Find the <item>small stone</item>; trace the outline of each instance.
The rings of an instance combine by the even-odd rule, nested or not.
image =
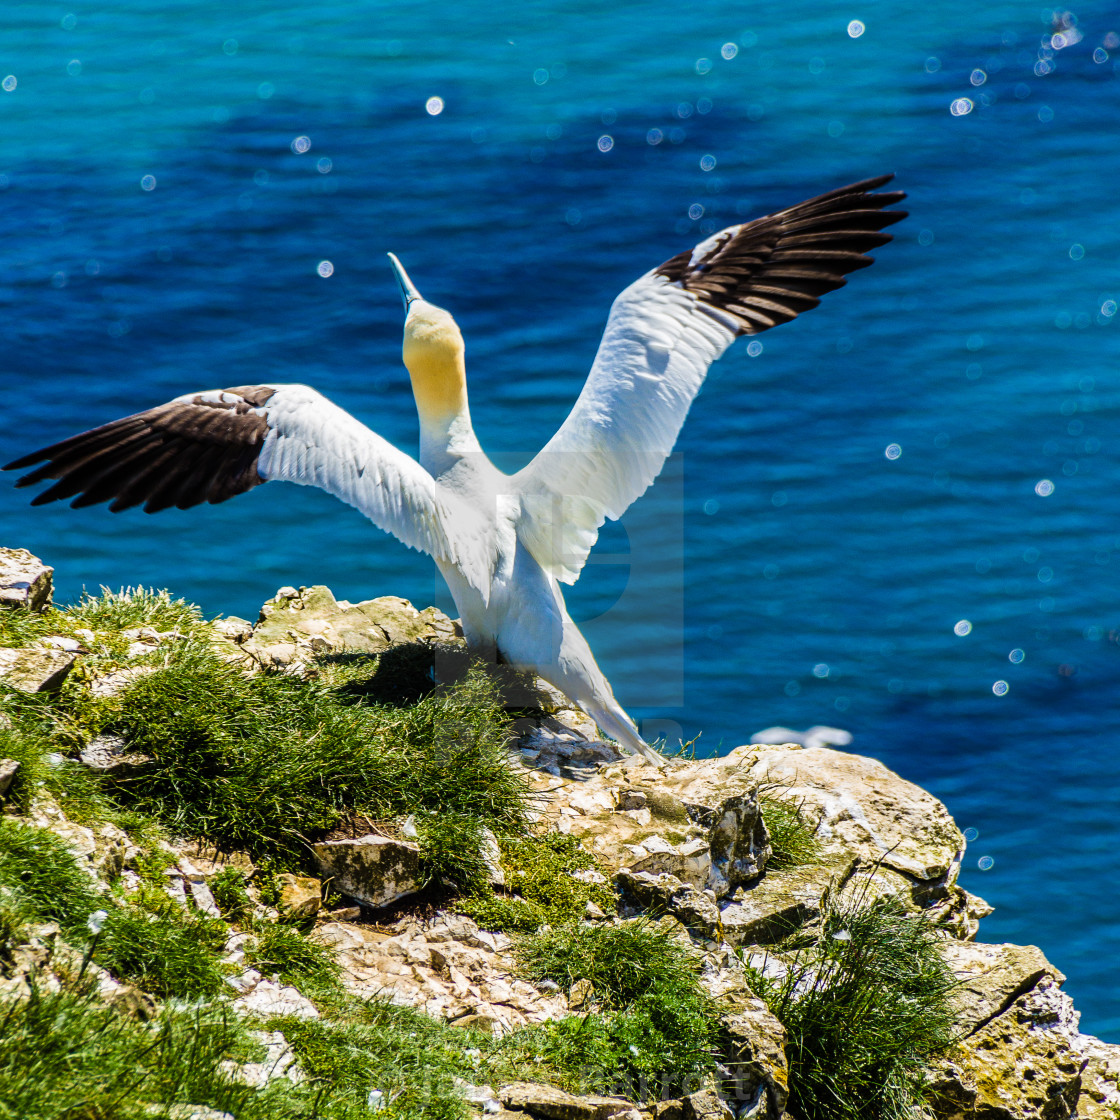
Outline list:
[[[42,647],[56,649],[68,652],[78,652],[82,650],[81,642],[75,638],[66,636],[48,636],[38,639],[37,644]]]
[[[151,763],[152,759],[143,753],[131,751],[123,738],[117,735],[108,734],[95,737],[79,754],[79,761],[90,769],[103,773],[112,773],[118,777],[141,768]]]
[[[492,831],[484,827],[480,847],[480,856],[487,869],[489,883],[494,886],[505,886],[504,872],[500,863],[501,855],[496,837]]]
[[[35,693],[54,690],[61,686],[76,661],[76,654],[60,650],[28,648],[16,649],[0,648],[0,679],[8,686],[27,693]]]
[[[278,908],[281,913],[297,917],[312,917],[320,910],[322,888],[320,880],[312,877],[285,873],[277,876],[280,886],[280,899]]]
[[[143,677],[155,672],[157,666],[147,665],[123,668],[109,672],[92,680],[90,684],[90,691],[93,696],[100,698],[107,698],[115,696]]]
[[[53,568],[44,565],[39,559],[27,550],[0,548],[0,609],[24,608],[41,612],[51,604],[52,592]]]
[[[211,624],[213,630],[223,638],[236,644],[241,644],[252,636],[253,626],[249,621],[235,616],[217,620]]]
[[[154,1019],[158,1013],[158,1005],[152,996],[130,984],[122,984],[104,994],[104,1001],[124,1016],[146,1022]]]
[[[5,796],[10,788],[20,767],[20,761],[9,759],[0,759],[0,798]]]
[[[576,981],[571,987],[569,994],[569,1006],[572,1010],[576,1010],[587,1007],[594,999],[594,988],[590,980],[583,978]]]
[[[357,906],[339,908],[329,912],[327,916],[335,921],[347,921],[351,922],[360,920],[362,913],[361,907]]]

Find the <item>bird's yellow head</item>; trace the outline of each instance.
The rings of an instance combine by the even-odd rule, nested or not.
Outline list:
[[[410,375],[418,412],[422,419],[438,420],[452,418],[466,408],[465,347],[459,328],[450,313],[422,299],[395,257],[390,254],[407,311],[404,329],[402,356]]]

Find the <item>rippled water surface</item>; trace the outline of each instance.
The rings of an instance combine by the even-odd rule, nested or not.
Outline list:
[[[238,4],[236,17],[215,3],[103,4],[4,8],[0,127],[1,460],[189,389],[265,381],[309,381],[408,451],[416,447],[416,419],[399,353],[402,310],[383,253],[397,251],[425,296],[453,310],[466,334],[474,418],[486,448],[524,463],[561,421],[581,386],[612,298],[628,281],[714,230],[853,180],[893,170],[912,214],[874,264],[808,316],[727,353],[696,403],[667,476],[602,543],[570,599],[622,701],[647,726],[724,750],[771,723],[848,727],[855,745],[938,794],[974,838],[963,882],[996,906],[984,939],[1037,942],[1067,974],[1086,1029],[1119,1040],[1120,896],[1112,889],[1119,839],[1120,718],[1117,266],[1120,261],[1120,23],[1103,2],[1077,9],[1081,41],[1056,46],[1036,3],[888,5],[768,5],[730,17],[728,4],[533,4],[506,19],[493,4]],[[448,605],[431,566],[325,495],[277,484],[223,506],[159,516],[29,505],[7,483],[0,490],[3,543],[29,547],[56,565],[61,598],[103,585],[163,584],[216,612],[250,615],[278,585],[324,583],[351,599],[389,592]]]

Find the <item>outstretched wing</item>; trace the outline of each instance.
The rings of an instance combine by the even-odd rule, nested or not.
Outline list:
[[[476,511],[465,509],[463,499],[443,488],[416,462],[316,391],[303,385],[255,385],[190,394],[75,436],[6,464],[5,470],[38,466],[16,482],[21,487],[50,479],[56,482],[33,499],[33,505],[71,497],[74,508],[109,501],[113,513],[142,504],[147,512],[221,502],[272,479],[319,487],[352,506],[409,546],[458,566],[472,584],[488,599],[493,563],[485,527]]]
[[[845,274],[872,264],[867,252],[893,239],[883,228],[906,217],[905,211],[883,209],[904,199],[903,192],[871,193],[894,178],[888,175],[843,187],[774,214],[721,231],[642,277],[622,292],[615,301],[591,373],[570,415],[539,455],[513,479],[523,507],[518,536],[538,561],[560,581],[575,582],[605,518],[617,519],[653,482],[673,447],[690,406],[712,362],[740,335],[760,333],[817,306],[821,295],[845,285]]]

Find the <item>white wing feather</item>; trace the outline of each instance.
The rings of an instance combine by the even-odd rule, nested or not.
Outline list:
[[[696,295],[652,271],[624,290],[616,299],[589,377],[571,413],[549,443],[512,481],[523,505],[518,535],[537,561],[561,582],[575,582],[606,518],[617,519],[652,483],[664,465],[711,363],[734,341],[737,332],[715,309],[704,305]]]
[[[282,385],[259,411],[270,427],[258,460],[258,471],[265,480],[280,480],[318,487],[356,508],[378,526],[411,547],[458,567],[470,584],[488,601],[495,563],[492,540],[481,511],[469,507],[461,497],[438,484],[420,464],[313,389],[300,385]]]

